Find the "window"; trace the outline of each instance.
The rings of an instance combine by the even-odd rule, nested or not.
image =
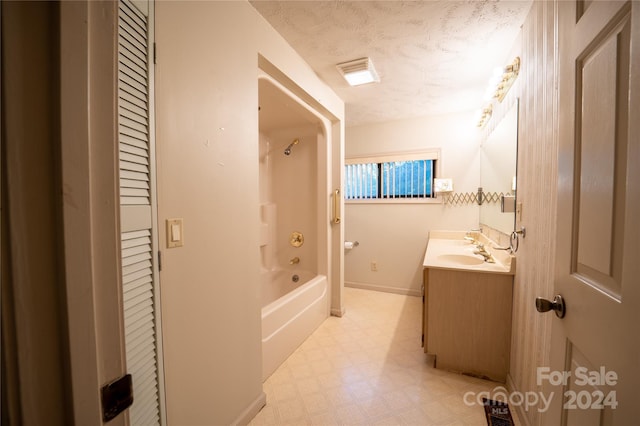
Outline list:
[[[345,167],[345,200],[402,199],[429,199],[434,197],[433,188],[433,182],[436,172],[437,151],[428,152],[380,156],[365,158],[347,159]]]

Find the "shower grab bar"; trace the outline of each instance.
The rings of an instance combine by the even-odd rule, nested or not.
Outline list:
[[[334,224],[338,224],[341,222],[340,213],[340,189],[335,189],[334,193],[333,194],[333,217],[332,221]]]

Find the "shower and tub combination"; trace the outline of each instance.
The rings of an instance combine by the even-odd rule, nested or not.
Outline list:
[[[328,281],[329,250],[328,187],[328,123],[325,119],[286,88],[267,74],[261,74],[258,81],[259,95],[259,161],[261,234],[260,238],[262,319],[263,380],[267,378],[329,315],[329,297],[330,287]]]

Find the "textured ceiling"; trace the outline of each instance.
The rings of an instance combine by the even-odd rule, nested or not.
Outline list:
[[[347,126],[428,115],[475,110],[482,106],[484,92],[494,69],[512,62],[508,55],[531,5],[531,1],[474,1],[251,1],[253,6],[288,42],[309,64],[320,77],[345,101]],[[367,56],[371,58],[382,82],[350,88],[337,70],[335,64]]]

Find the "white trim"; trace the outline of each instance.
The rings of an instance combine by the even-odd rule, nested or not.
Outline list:
[[[231,424],[234,425],[246,425],[250,423],[253,419],[260,411],[266,404],[266,394],[262,391],[255,400],[241,413]]]
[[[350,282],[345,281],[345,287],[376,291],[397,294],[410,296],[421,297],[422,294],[421,290],[415,290],[411,289],[394,287],[386,286],[382,286],[368,283]]]
[[[158,216],[157,168],[156,150],[155,105],[155,37],[155,0],[148,0],[148,14],[149,66],[148,70],[149,74],[148,82],[149,86],[149,123],[148,127],[149,135],[150,186],[152,229],[152,243],[154,260],[153,264],[154,298],[156,336],[156,354],[158,389],[160,421],[161,426],[167,426],[166,391],[165,386],[163,337],[161,291],[161,280],[159,266],[160,243],[158,234],[161,229]]]
[[[514,406],[515,409],[512,409],[512,413],[516,413],[517,420],[516,424],[519,424],[523,426],[530,426],[531,422],[530,424],[528,417],[527,417],[522,404],[519,404]],[[509,372],[506,379],[506,387],[510,394],[518,391],[513,381],[513,378]]]
[[[444,203],[443,198],[439,197],[431,197],[427,198],[382,198],[360,199],[345,199],[345,204],[436,204],[440,205]]]
[[[401,161],[424,160],[440,160],[441,154],[441,148],[434,148],[418,151],[412,151],[376,154],[364,156],[350,157],[345,158],[345,165],[354,164],[381,163],[386,162]]]
[[[69,341],[69,364],[73,394],[72,407],[73,424],[103,425],[100,387],[125,373],[125,358],[121,287],[117,169],[117,118],[115,85],[117,80],[116,60],[117,56],[117,3],[103,2],[60,2],[60,119],[63,201],[63,230]],[[114,424],[125,424],[129,415],[125,410]]]
[[[339,317],[343,317],[346,312],[346,308],[342,307],[339,309],[332,308],[330,311],[331,316]]]

